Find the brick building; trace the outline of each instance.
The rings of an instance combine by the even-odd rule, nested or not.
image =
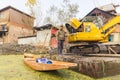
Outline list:
[[[18,39],[18,37],[29,36],[33,35],[33,31],[34,17],[31,16],[21,11],[10,6],[6,7],[0,10],[0,41],[1,45],[3,43],[17,43]]]

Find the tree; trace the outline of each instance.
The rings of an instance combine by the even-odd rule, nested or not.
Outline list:
[[[36,26],[40,25],[41,22],[44,21],[44,23],[50,23],[56,26],[58,24],[63,24],[67,22],[70,18],[75,17],[77,16],[75,15],[79,12],[78,9],[79,7],[77,3],[75,4],[71,3],[70,0],[63,0],[63,2],[60,7],[58,7],[54,5],[52,5],[48,11],[45,12],[47,13],[45,17],[43,15],[42,17],[42,13],[41,8],[40,3],[41,5],[40,0],[27,0],[27,5],[30,9],[31,13],[31,15],[35,17],[35,25],[38,25]]]
[[[59,9],[58,12],[59,23],[61,23],[61,24],[66,22],[70,20],[70,18],[75,17],[76,17],[76,15],[79,11],[78,10],[79,6],[76,4],[72,4],[71,5],[70,0],[63,0],[64,4],[63,3],[62,8]]]
[[[56,14],[55,14],[57,11],[57,7],[54,5],[52,5],[48,11],[45,13],[48,13],[44,20],[45,23],[50,23],[54,25],[56,25],[57,21],[56,20]]]
[[[31,16],[33,16],[35,15],[34,12],[33,8],[36,3],[36,0],[27,0],[26,6],[28,6],[30,10],[31,14],[30,12]]]
[[[41,4],[40,0],[27,0],[26,6],[29,7],[30,11],[30,15],[34,17],[35,17],[35,24],[33,25],[38,26],[39,26],[41,22],[42,18],[42,16],[41,5],[39,4]]]
[[[74,4],[70,3],[70,0],[63,0],[63,3],[60,8],[59,8],[54,5],[50,7],[49,12],[49,13],[46,18],[45,18],[45,21],[54,23],[55,24],[63,24],[67,22],[67,20],[68,22],[70,18],[75,17],[77,16],[75,15],[79,12],[78,9],[79,8],[78,4]],[[50,19],[48,20],[46,20],[46,19]],[[47,11],[47,13],[48,13],[48,12]],[[52,16],[51,17],[51,15],[52,15]]]

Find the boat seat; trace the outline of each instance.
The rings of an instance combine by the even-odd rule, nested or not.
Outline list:
[[[24,58],[35,58],[35,55],[28,53],[24,53]]]

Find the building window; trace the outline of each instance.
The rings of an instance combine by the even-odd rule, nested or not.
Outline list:
[[[2,31],[7,31],[6,25],[1,25],[2,27]]]

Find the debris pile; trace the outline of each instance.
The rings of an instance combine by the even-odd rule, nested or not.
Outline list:
[[[35,53],[33,54],[46,53],[47,52],[47,48],[44,47],[44,49],[40,46],[24,45],[12,44],[3,44],[1,45],[0,46],[0,54],[23,54],[24,52]]]

